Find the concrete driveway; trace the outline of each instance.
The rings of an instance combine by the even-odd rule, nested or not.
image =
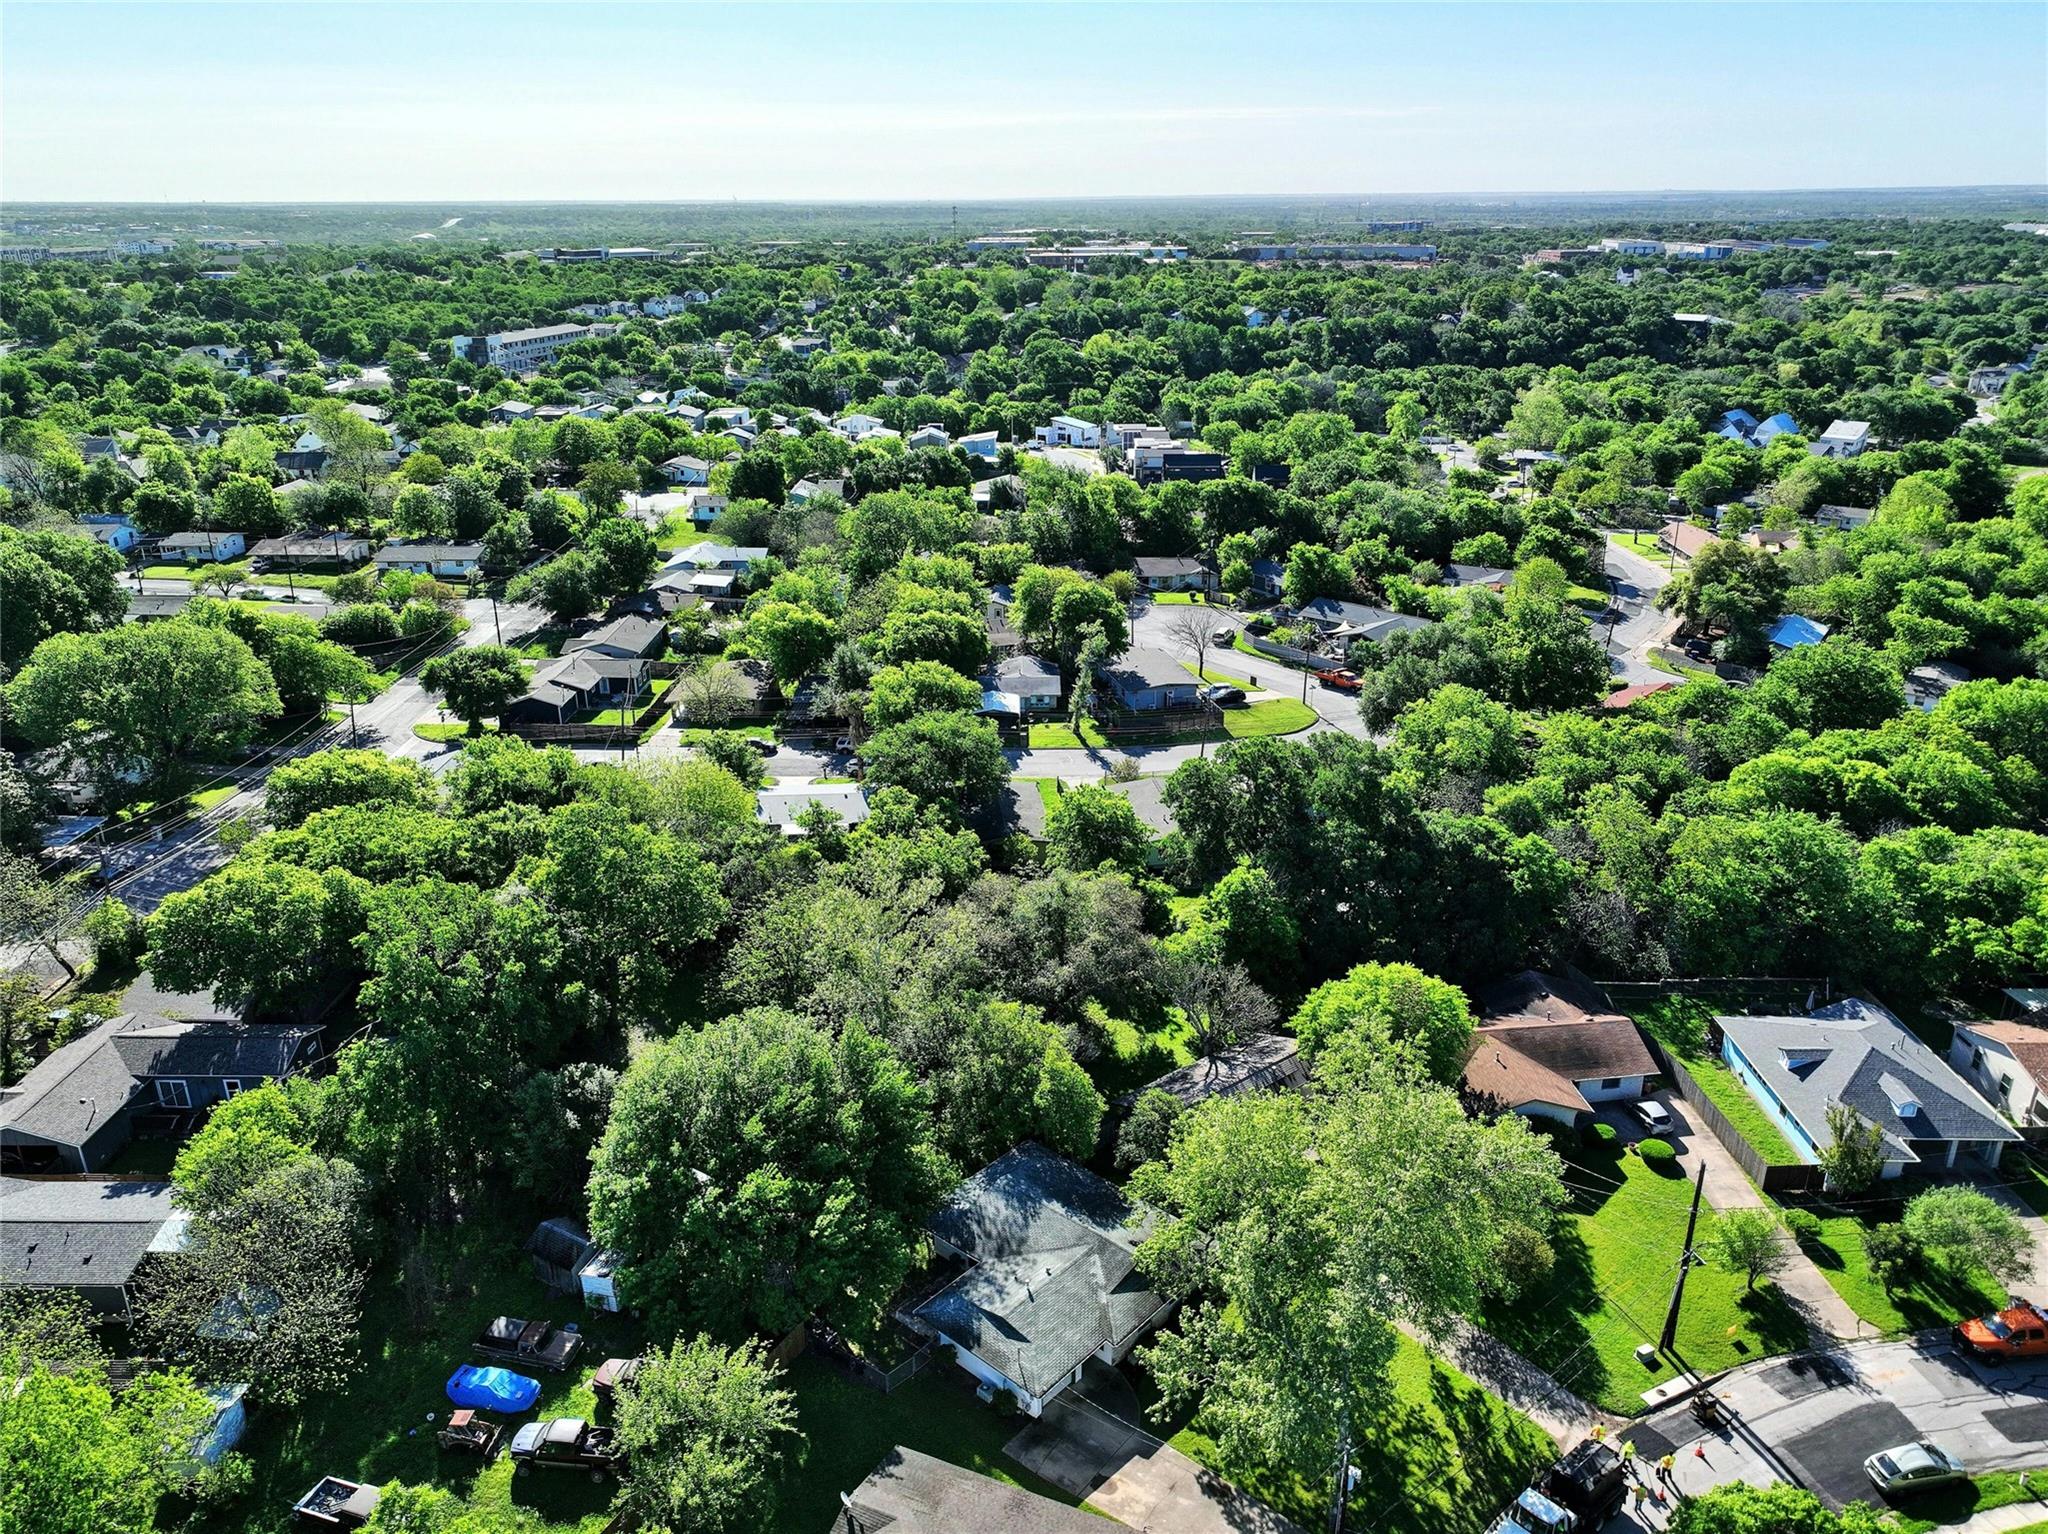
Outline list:
[[[1127,1526],[1154,1534],[1302,1534],[1297,1526],[1128,1420],[1136,1415],[1128,1385],[1113,1371],[1091,1362],[1081,1387],[1067,1391],[1005,1445],[1005,1453],[1023,1466]],[[1112,1409],[1127,1404],[1128,1413]]]

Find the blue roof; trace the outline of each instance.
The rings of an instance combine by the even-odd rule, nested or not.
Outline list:
[[[1721,425],[1734,425],[1746,430],[1754,428],[1757,423],[1755,417],[1745,409],[1737,407],[1726,411],[1719,420]]]
[[[1817,644],[1823,641],[1831,631],[1829,627],[1803,615],[1787,613],[1771,626],[1767,636],[1771,644],[1783,648],[1792,648]]]
[[[1761,425],[1770,427],[1779,432],[1796,434],[1799,430],[1796,420],[1787,412],[1778,412],[1765,420]]]

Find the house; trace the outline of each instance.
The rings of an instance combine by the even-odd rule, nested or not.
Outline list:
[[[1971,675],[1967,668],[1950,661],[1935,661],[1909,670],[1902,681],[1907,701],[1922,712],[1931,712],[1948,692],[1970,680]]]
[[[906,439],[906,446],[911,449],[928,448],[943,449],[951,445],[951,436],[938,424],[924,424],[913,429]]]
[[[1101,679],[1124,708],[1139,711],[1155,711],[1196,706],[1200,684],[1183,664],[1162,650],[1141,647],[1128,650],[1122,657],[1102,669]]]
[[[993,430],[965,435],[960,438],[958,444],[960,448],[971,456],[985,459],[994,462],[1000,453],[999,433]]]
[[[1796,420],[1787,412],[1777,412],[1761,422],[1746,410],[1730,409],[1716,423],[1715,435],[1761,449],[1780,436],[1800,433]]]
[[[646,617],[622,615],[563,643],[561,653],[582,655],[593,659],[638,660],[658,656],[666,647],[666,629],[662,624]]]
[[[637,657],[614,658],[600,654],[566,654],[537,664],[525,693],[508,704],[500,715],[500,725],[560,725],[574,722],[574,716],[618,701],[631,702],[645,684],[649,663]],[[638,623],[653,621],[641,618],[624,618],[617,622]]]
[[[1199,482],[1224,478],[1228,467],[1228,456],[1218,452],[1190,448],[1180,443],[1166,443],[1154,456],[1138,452],[1135,477],[1140,484],[1148,486],[1162,482],[1179,481]]]
[[[841,1494],[842,1507],[822,1534],[877,1534],[886,1528],[892,1534],[1100,1534],[1106,1520],[1019,1488],[899,1445],[853,1491]]]
[[[1140,556],[1133,560],[1133,573],[1139,585],[1147,591],[1188,591],[1207,592],[1212,589],[1212,575],[1199,561],[1190,557]]]
[[[822,478],[805,477],[790,488],[787,494],[787,501],[791,504],[802,505],[819,498],[829,496],[844,500],[846,496],[847,481],[844,477]]]
[[[703,487],[709,485],[710,463],[698,458],[679,455],[663,462],[659,467],[663,477],[668,484],[686,487]]]
[[[765,547],[747,546],[733,546],[707,540],[673,552],[663,563],[662,569],[696,571],[723,570],[744,574],[756,562],[766,558],[769,552]]]
[[[1168,1093],[1189,1109],[1208,1099],[1259,1090],[1298,1089],[1306,1085],[1310,1073],[1300,1057],[1297,1041],[1290,1035],[1261,1032],[1213,1056],[1202,1057],[1116,1099],[1117,1106],[1128,1110],[1144,1094],[1157,1089]]]
[[[338,529],[297,531],[280,537],[261,540],[250,549],[251,557],[265,568],[296,568],[304,566],[357,566],[369,557],[369,541],[365,538]]]
[[[1715,532],[1685,520],[1672,520],[1664,523],[1658,534],[1658,544],[1680,558],[1690,561],[1714,543],[1718,536]]]
[[[1100,448],[1102,440],[1101,428],[1097,424],[1071,416],[1059,415],[1046,425],[1036,428],[1033,439],[1041,445],[1085,448]]]
[[[158,543],[158,558],[165,562],[192,565],[237,560],[244,554],[247,545],[245,534],[238,532],[187,531],[164,536]]]
[[[469,577],[478,573],[484,546],[479,542],[443,542],[421,539],[402,539],[389,542],[375,552],[372,560],[380,571],[398,570],[437,576]]]
[[[1285,570],[1282,562],[1269,558],[1261,558],[1250,561],[1251,591],[1258,595],[1278,600],[1283,595]]]
[[[1132,1255],[1157,1223],[1152,1212],[1135,1205],[1113,1184],[1027,1140],[960,1185],[926,1227],[938,1253],[967,1265],[965,1271],[902,1318],[911,1328],[952,1348],[956,1363],[977,1379],[986,1395],[1008,1390],[1028,1416],[1039,1417],[1047,1404],[1079,1379],[1089,1358],[1114,1365],[1173,1308],[1136,1270]]]
[[[1613,711],[1626,710],[1643,699],[1674,686],[1671,682],[1659,681],[1648,683],[1628,685],[1610,692],[1603,698],[1598,706],[1603,709]]]
[[[174,1186],[166,1181],[53,1181],[0,1177],[0,1288],[71,1290],[99,1315],[124,1319],[129,1312],[130,1284],[150,1254],[178,1251],[184,1243],[188,1218],[174,1207]]]
[[[1830,424],[1818,439],[1810,444],[1809,452],[1816,456],[1843,458],[1858,456],[1868,447],[1870,428],[1868,422],[1837,420]]]
[[[1396,633],[1420,630],[1431,626],[1432,620],[1371,605],[1322,596],[1295,609],[1295,620],[1315,626],[1328,640],[1343,641],[1361,639],[1379,643]]]
[[[1750,529],[1742,535],[1741,540],[1748,547],[1775,553],[1781,553],[1798,545],[1802,535],[1798,529],[1774,529],[1758,526]]]
[[[55,529],[70,536],[89,538],[126,555],[141,539],[141,534],[132,524],[122,520],[71,523]]]
[[[885,427],[886,423],[880,418],[865,414],[855,413],[838,418],[832,425],[832,430],[851,441],[859,441],[874,432]]]
[[[1508,569],[1478,565],[1451,563],[1444,567],[1443,585],[1454,588],[1479,587],[1500,592],[1512,581],[1515,571]]]
[[[1867,525],[1874,519],[1875,509],[1826,504],[1822,504],[1815,512],[1815,521],[1818,526],[1844,532],[1857,530]]]
[[[1825,640],[1831,631],[1829,626],[1800,614],[1785,614],[1778,618],[1767,631],[1766,637],[1774,650],[1787,650],[1819,644]]]
[[[549,364],[564,347],[582,340],[615,333],[617,326],[562,323],[475,336],[455,336],[450,340],[451,356],[465,359],[475,365],[493,367],[509,374],[528,373]]]
[[[1175,818],[1165,799],[1166,778],[1158,776],[1146,776],[1122,781],[1108,780],[1101,785],[1129,801],[1137,818],[1156,838],[1165,836],[1178,829]],[[1156,866],[1162,856],[1156,847],[1148,851],[1148,861]]]
[[[1037,656],[1020,654],[1007,657],[995,666],[985,682],[986,690],[1014,698],[1021,712],[1048,712],[1058,709],[1063,680],[1057,666]]]
[[[756,819],[760,824],[779,827],[786,837],[799,837],[807,834],[799,819],[814,805],[834,813],[843,827],[856,826],[868,817],[867,792],[857,784],[826,784],[762,790],[758,795]]]
[[[143,593],[129,593],[124,622],[163,621],[178,618],[194,598],[194,593],[188,592]]]
[[[506,400],[493,405],[487,413],[488,420],[502,424],[510,424],[533,420],[536,406],[523,400]]]
[[[726,510],[729,504],[728,497],[705,490],[686,491],[684,504],[691,523],[700,528],[707,526]]]
[[[1580,1127],[1591,1119],[1599,1103],[1637,1101],[1657,1067],[1634,1022],[1612,1015],[1573,1019],[1519,1016],[1485,1021],[1473,1031],[1461,1082],[1468,1099],[1527,1117],[1545,1118]]]
[[[1737,407],[1724,412],[1716,424],[1715,434],[1729,440],[1747,443],[1760,423],[1748,410]]]
[[[179,1020],[139,1013],[114,1016],[52,1052],[13,1085],[0,1091],[0,1168],[21,1171],[95,1172],[129,1141],[141,1116],[163,1113],[174,1121],[266,1080],[287,1078],[310,1065],[318,1054],[319,1028],[300,1024],[248,1024],[229,1019]]]
[[[317,479],[324,474],[330,456],[324,447],[295,448],[279,451],[274,456],[274,467],[289,480],[297,481]]]
[[[1995,1020],[1955,1024],[1948,1057],[1952,1069],[2022,1129],[2048,1127],[2048,1026],[2026,1022]]]
[[[1808,1017],[1716,1016],[1723,1060],[1786,1137],[1801,1160],[1813,1165],[1833,1142],[1826,1115],[1831,1104],[1845,1104],[1878,1128],[1883,1138],[1884,1178],[1896,1178],[1910,1166],[1928,1170],[1985,1170],[1997,1166],[2005,1145],[2021,1137],[1938,1056],[1883,1007],[1854,998],[1821,1009]]]
[[[1750,438],[1752,445],[1761,448],[1767,446],[1779,436],[1800,434],[1800,428],[1795,418],[1785,412],[1777,412],[1758,424]]]

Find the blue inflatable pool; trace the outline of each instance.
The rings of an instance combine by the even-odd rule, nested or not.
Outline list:
[[[539,1381],[499,1367],[459,1366],[446,1384],[446,1395],[456,1406],[512,1414],[524,1412],[534,1406],[540,1391]]]

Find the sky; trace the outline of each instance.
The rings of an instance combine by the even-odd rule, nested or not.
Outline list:
[[[1792,189],[2048,182],[2048,4],[1862,4],[1004,5],[586,4],[6,3],[0,6],[0,197],[7,201],[898,200],[1255,193],[1449,193]]]

